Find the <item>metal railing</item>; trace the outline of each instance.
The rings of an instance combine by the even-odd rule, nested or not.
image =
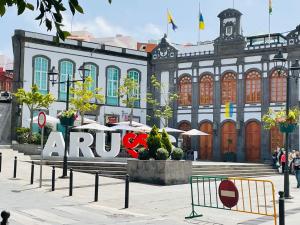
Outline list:
[[[191,176],[190,179],[191,195],[191,199],[192,211],[190,215],[186,217],[187,219],[202,216],[195,211],[195,207],[206,207],[210,208],[228,210],[246,213],[274,217],[274,224],[277,225],[277,219],[275,197],[275,190],[273,182],[269,180],[254,179],[250,178],[234,177],[210,176]],[[235,186],[238,192],[238,199],[237,203],[234,207],[230,208],[226,207],[222,202],[219,195],[220,192],[219,187],[222,181],[226,180],[231,181]]]

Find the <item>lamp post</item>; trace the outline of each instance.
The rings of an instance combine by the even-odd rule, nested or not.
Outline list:
[[[58,78],[59,72],[55,69],[54,65],[52,68],[48,73],[49,77],[49,81],[53,84],[51,85],[54,86],[54,84],[66,84],[67,89],[66,94],[66,111],[69,110],[69,99],[70,85],[76,82],[81,81],[84,83],[85,81],[85,73],[86,71],[90,71],[89,69],[85,68],[85,63],[82,63],[84,64],[80,66],[78,70],[82,72],[81,78],[83,79],[79,80],[70,80],[70,77],[68,73],[67,80],[65,81],[57,81],[57,76]],[[63,173],[61,177],[62,178],[66,178],[67,176],[67,170],[68,168],[67,163],[68,163],[67,159],[67,155],[69,144],[69,132],[67,124],[65,127],[65,145],[63,161]]]
[[[288,72],[286,75],[287,80],[286,83],[286,90],[287,88],[286,97],[286,115],[287,117],[289,113],[290,95],[290,78],[295,78],[296,82],[299,77],[300,66],[298,60],[297,60],[291,65],[290,70],[292,72],[291,76]],[[286,161],[284,171],[284,197],[287,199],[291,198],[290,194],[289,175],[289,165],[288,161],[289,149],[289,132],[285,132],[285,143]],[[274,57],[272,61],[273,61],[277,70],[279,76],[283,74],[286,67],[286,65],[287,59],[283,57],[283,55],[281,51],[279,51]]]

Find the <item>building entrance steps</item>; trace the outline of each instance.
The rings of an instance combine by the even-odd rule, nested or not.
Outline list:
[[[277,175],[278,171],[268,164],[250,163],[234,163],[214,162],[197,162],[193,163],[193,175],[212,176],[224,176],[229,177],[227,176],[242,177],[257,177],[270,176]]]

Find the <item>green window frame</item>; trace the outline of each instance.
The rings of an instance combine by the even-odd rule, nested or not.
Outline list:
[[[69,79],[72,80],[74,72],[74,64],[72,61],[66,60],[64,60],[60,62],[60,76],[59,81],[62,82],[66,82],[64,83],[60,83],[59,86],[59,100],[66,101],[67,95],[67,85],[66,80],[67,82],[67,78],[69,75]]]
[[[91,76],[92,80],[92,82],[90,86],[89,85],[89,90],[94,91],[97,87],[97,66],[93,64],[85,64],[85,69],[87,69],[90,71],[85,71],[85,77]]]
[[[119,73],[119,69],[115,67],[108,67],[107,70],[107,86],[106,99],[106,103],[109,105],[118,105],[118,100],[119,100],[118,96],[119,82],[119,78],[120,74]]]
[[[47,58],[42,56],[39,56],[34,58],[34,81],[33,83],[38,86],[39,90],[39,92],[43,94],[47,94],[48,92],[48,77],[49,61]]]
[[[136,98],[140,98],[140,72],[136,70],[132,69],[128,71],[128,77],[135,81],[136,83],[137,81],[138,87],[134,90],[133,91],[133,96],[138,97]],[[140,100],[138,100],[134,102],[134,107],[138,108],[139,106],[140,108]]]

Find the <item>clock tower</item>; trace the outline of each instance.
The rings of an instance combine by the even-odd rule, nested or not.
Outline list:
[[[240,48],[244,48],[246,45],[245,39],[242,34],[241,31],[241,19],[242,13],[235,9],[227,9],[223,11],[218,15],[218,16],[220,20],[220,34],[218,38],[214,41],[215,52],[219,52],[222,51],[222,54],[232,54],[235,49]]]

